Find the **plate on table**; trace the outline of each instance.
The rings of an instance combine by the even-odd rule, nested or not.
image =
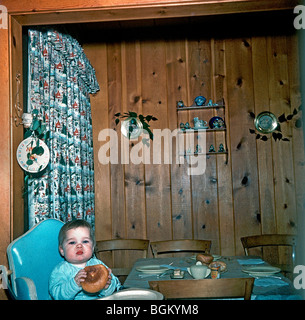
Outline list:
[[[140,266],[136,268],[137,271],[148,274],[153,274],[157,275],[165,272],[170,269],[167,267],[162,266],[158,265],[148,265],[144,266]]]
[[[100,300],[163,300],[164,296],[159,292],[153,290],[147,289],[143,289],[131,288],[129,289],[125,289],[117,292],[109,296],[103,298],[97,299]]]
[[[250,274],[254,276],[261,276],[272,275],[280,272],[281,270],[281,269],[276,267],[270,266],[247,266],[242,269],[243,272]]]

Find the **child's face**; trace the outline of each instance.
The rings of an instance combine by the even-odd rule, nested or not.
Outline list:
[[[62,247],[59,247],[60,253],[65,259],[67,261],[73,264],[78,265],[84,267],[87,261],[92,257],[93,253],[93,243],[90,237],[90,230],[85,227],[80,227],[68,230],[64,241]]]

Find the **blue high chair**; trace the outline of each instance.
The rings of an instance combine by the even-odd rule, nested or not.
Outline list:
[[[63,261],[58,249],[58,235],[60,230],[64,223],[56,219],[48,219],[39,223],[24,234],[10,243],[7,249],[7,255],[10,272],[8,272],[4,266],[0,266],[2,271],[2,285],[7,286],[13,298],[19,300],[46,300],[50,299],[48,291],[48,282],[50,274],[53,269],[59,262]],[[6,273],[11,273],[10,277],[10,281],[6,278]]]

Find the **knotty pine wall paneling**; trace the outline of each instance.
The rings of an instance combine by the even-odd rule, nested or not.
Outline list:
[[[257,140],[248,130],[254,127],[252,113],[257,114],[268,109],[278,115],[289,112],[299,105],[297,43],[294,35],[272,35],[226,38],[214,37],[176,37],[172,39],[159,35],[148,39],[140,36],[84,45],[85,51],[92,61],[100,80],[101,91],[91,99],[93,111],[95,148],[101,147],[104,142],[98,142],[98,132],[107,125],[119,132],[120,126],[115,126],[113,117],[116,112],[135,111],[144,115],[151,114],[159,119],[151,123],[152,129],[174,129],[182,122],[191,122],[195,116],[208,121],[211,116],[219,114],[221,110],[191,111],[176,112],[176,101],[183,100],[187,106],[192,104],[195,97],[201,94],[216,101],[223,98],[226,104],[225,113],[229,154],[227,163],[225,155],[209,156],[205,173],[200,176],[188,176],[187,165],[171,164],[151,164],[111,164],[104,168],[95,157],[96,166],[103,174],[96,172],[95,179],[100,191],[96,192],[97,235],[101,238],[147,238],[153,241],[183,238],[212,239],[212,252],[223,254],[243,254],[240,237],[248,235],[276,232],[281,233],[296,233],[298,210],[302,210],[304,192],[301,181],[303,176],[304,152],[302,145],[302,130],[295,127],[294,123],[282,124],[283,133],[289,137],[291,141]],[[217,149],[226,134],[212,133],[207,137],[207,148],[212,143]],[[138,140],[129,142],[130,149],[137,144]],[[274,255],[272,251],[265,251],[266,255]],[[173,154],[175,154],[175,141],[173,141]],[[100,122],[95,119],[105,119]],[[287,254],[280,252],[283,257]]]
[[[276,222],[275,199],[273,175],[273,159],[271,151],[273,142],[270,138],[268,141],[257,140],[257,153],[258,175],[258,185],[260,192],[260,209],[258,218],[261,222],[261,233],[276,233]],[[255,109],[254,111],[256,115],[264,111],[270,111],[269,90],[269,73],[267,47],[267,37],[252,37],[252,44],[253,76]],[[277,259],[278,251],[276,248],[264,248],[263,256],[271,262],[274,258]]]
[[[233,203],[235,225],[235,234],[236,248],[237,252],[241,252],[240,237],[251,234],[260,234],[260,224],[257,218],[259,211],[259,193],[257,179],[256,141],[254,136],[249,134],[249,130],[253,125],[253,120],[249,115],[249,111],[254,111],[252,60],[251,39],[234,39],[225,39],[227,81],[228,109],[228,118],[230,130],[230,138],[229,143],[231,147],[232,177]]]
[[[142,77],[142,110],[144,115],[150,114],[159,119],[151,124],[151,129],[162,129],[168,127],[168,109],[166,83],[166,50],[164,41],[157,39],[141,40],[141,55]],[[147,236],[152,241],[159,240],[165,240],[172,237],[171,193],[170,168],[169,164],[153,164],[153,153],[151,150],[151,164],[145,164],[145,171],[146,206],[147,222]]]
[[[187,112],[183,112],[178,115],[175,109],[178,100],[188,102],[188,83],[189,83],[186,71],[188,67],[187,56],[186,39],[184,38],[175,41],[166,41],[166,59],[167,81],[167,100],[169,113],[168,120],[168,128],[172,131],[177,128],[177,123],[181,122],[186,123],[189,119]],[[193,238],[193,223],[191,197],[191,179],[187,172],[187,166],[176,164],[176,152],[179,152],[176,148],[176,141],[174,138],[172,145],[172,157],[173,161],[171,166],[171,193],[172,227],[172,235],[173,239],[180,239]]]
[[[219,248],[223,255],[229,255],[235,252],[235,235],[234,220],[233,199],[231,163],[230,151],[231,149],[229,142],[227,145],[229,155],[227,159],[225,155],[219,155],[216,157],[217,175],[217,197],[218,205],[219,227]],[[225,41],[222,39],[211,39],[212,55],[211,54],[212,62],[212,70],[211,74],[212,80],[212,95],[213,101],[218,101],[222,99],[228,104],[226,76],[227,73],[225,59]],[[224,114],[226,121],[226,131],[223,136],[217,133],[215,143],[217,146],[224,141],[224,135],[227,135],[227,141],[230,141],[230,132],[228,107],[224,110]]]
[[[274,182],[276,219],[277,233],[291,233],[295,232],[295,222],[297,218],[296,206],[294,166],[293,159],[293,140],[288,143],[272,143],[272,158],[278,160],[274,162]],[[269,89],[270,97],[270,111],[274,113],[277,112],[280,114],[285,113],[286,115],[292,112],[290,101],[288,62],[288,56],[286,36],[281,36],[276,39],[268,37],[267,43],[269,64],[271,72],[270,73]],[[281,124],[282,134],[290,139],[292,138],[292,128],[284,123]],[[289,250],[281,247],[279,251],[280,258],[285,261],[285,255],[288,255]]]

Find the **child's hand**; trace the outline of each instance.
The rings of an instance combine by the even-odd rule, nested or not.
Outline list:
[[[87,272],[83,269],[81,269],[76,275],[74,278],[75,281],[78,286],[81,286],[81,282],[85,281],[85,280],[87,276]]]
[[[109,274],[108,275],[108,279],[104,288],[105,289],[107,289],[109,286],[111,282],[112,278],[111,274],[112,272],[113,271],[109,268],[108,267]]]

